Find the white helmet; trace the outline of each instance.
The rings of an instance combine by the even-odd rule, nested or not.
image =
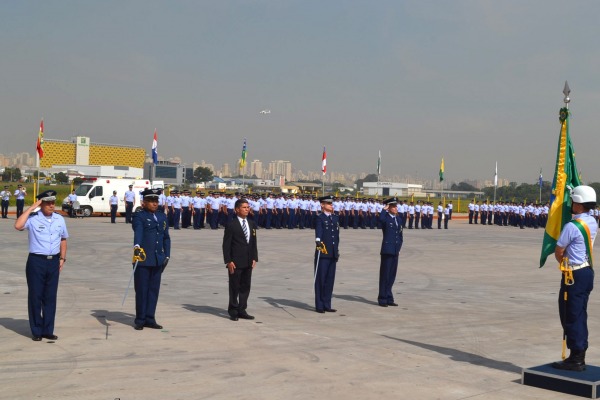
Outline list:
[[[574,188],[571,194],[571,198],[574,203],[586,203],[591,202],[596,203],[596,192],[591,186],[582,185]]]

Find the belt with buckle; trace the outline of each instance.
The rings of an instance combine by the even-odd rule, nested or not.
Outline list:
[[[37,258],[42,258],[50,260],[56,258],[58,258],[60,254],[59,253],[52,255],[46,255],[33,253],[29,253],[30,256],[39,257]]]
[[[573,271],[581,269],[589,266],[589,264],[588,262],[584,262],[584,263],[577,265],[569,265]]]

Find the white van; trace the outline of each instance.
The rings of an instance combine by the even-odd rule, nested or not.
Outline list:
[[[113,178],[89,178],[84,180],[81,184],[75,191],[79,204],[84,216],[89,217],[94,213],[110,213],[110,209],[109,200],[115,190],[117,193],[116,195],[119,199],[117,213],[125,213],[124,193],[129,189],[129,185],[133,185],[132,189],[136,194],[136,207],[140,205],[140,200],[139,193],[147,188],[159,188],[165,185],[163,181],[155,181],[153,186],[152,181],[146,180],[120,179]]]

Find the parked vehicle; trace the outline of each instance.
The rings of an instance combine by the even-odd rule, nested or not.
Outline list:
[[[124,193],[129,189],[129,185],[133,185],[133,190],[136,194],[136,206],[139,206],[140,202],[138,193],[147,188],[164,188],[164,181],[158,181],[126,179],[110,178],[86,178],[75,190],[82,214],[87,217],[95,213],[110,213],[109,199],[115,190],[119,199],[117,213],[125,213]],[[63,202],[62,207],[63,211],[68,212],[70,207],[68,203]]]

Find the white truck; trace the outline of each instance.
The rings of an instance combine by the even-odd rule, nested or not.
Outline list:
[[[117,213],[125,213],[124,193],[129,189],[129,185],[133,185],[132,189],[136,195],[136,209],[140,204],[140,198],[139,193],[147,188],[160,188],[164,189],[164,181],[157,181],[129,179],[107,178],[86,178],[75,191],[83,216],[89,217],[94,213],[110,213],[110,209],[109,200],[115,190],[117,193],[116,195],[119,199]],[[63,202],[63,211],[70,208],[68,203]]]

